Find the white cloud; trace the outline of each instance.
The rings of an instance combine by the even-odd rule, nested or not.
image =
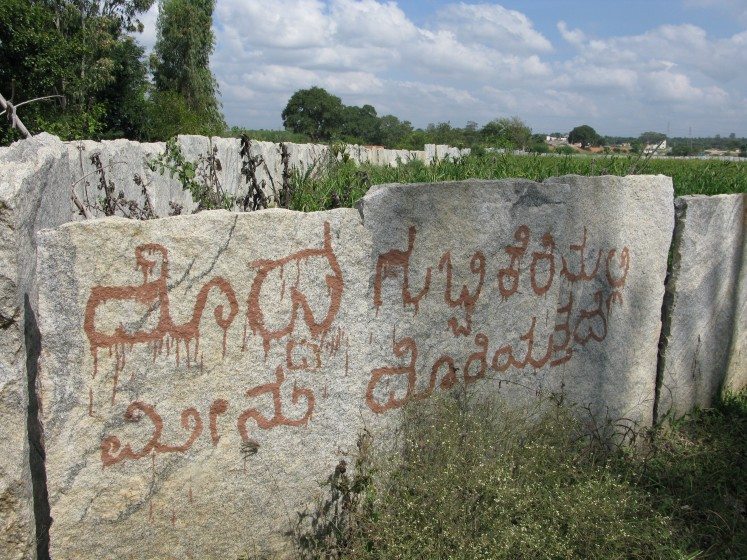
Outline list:
[[[449,120],[460,126],[470,119],[483,123],[498,116],[518,114],[536,128],[564,130],[597,119],[600,132],[637,134],[640,130],[654,128],[661,119],[739,122],[747,129],[743,106],[747,81],[747,31],[716,39],[693,24],[661,25],[638,35],[599,37],[571,22],[558,21],[556,27],[565,44],[560,53],[526,15],[494,3],[453,2],[442,7],[418,24],[407,16],[408,3],[383,0],[218,0],[214,19],[217,49],[211,63],[220,84],[226,116],[229,123],[263,127],[279,127],[282,108],[295,90],[318,85],[343,98],[345,104],[373,104],[381,114],[392,113],[417,125]],[[605,123],[618,129],[606,132]]]
[[[534,29],[532,22],[523,13],[513,10],[509,10],[497,4],[469,4],[461,2],[457,4],[450,4],[440,9],[437,14],[438,29],[452,31],[459,40],[465,43],[476,43],[488,46],[504,52],[552,52],[552,46],[548,39]]]
[[[349,45],[387,47],[397,47],[417,37],[418,29],[408,18],[395,2],[378,2],[374,0],[332,0],[329,17],[335,22],[336,38],[339,42]]]
[[[743,93],[747,88],[747,31],[724,38],[712,38],[700,27],[692,24],[662,25],[638,35],[603,38],[591,38],[579,29],[570,30],[567,24],[559,21],[558,28],[565,40],[576,48],[576,56],[557,65],[557,75],[553,81],[553,86],[569,90],[586,91],[597,89],[606,96],[611,110],[627,109],[632,114],[638,112],[639,118],[670,119],[680,122],[699,117],[710,111],[714,122],[722,114],[738,113]],[[742,127],[747,124],[742,116]]]
[[[334,23],[327,17],[325,4],[318,0],[223,0],[217,3],[215,15],[225,28],[232,28],[238,31],[245,41],[255,47],[272,47],[282,49],[300,49],[327,45],[334,30]]]
[[[565,21],[562,20],[557,23],[557,27],[563,39],[570,43],[575,45],[579,45],[586,41],[586,35],[579,29],[569,29]]]
[[[138,18],[143,25],[143,31],[140,33],[133,33],[137,40],[146,50],[146,52],[151,50],[155,44],[157,36],[157,29],[156,25],[158,14],[158,4],[156,1],[146,13],[142,14]]]

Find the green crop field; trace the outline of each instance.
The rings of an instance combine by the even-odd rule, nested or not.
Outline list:
[[[457,161],[445,160],[429,166],[417,161],[406,162],[395,168],[367,165],[357,165],[351,161],[338,161],[308,169],[305,173],[297,172],[293,179],[294,194],[292,204],[293,209],[309,211],[341,206],[350,206],[366,192],[371,185],[389,183],[410,183],[461,180],[470,178],[485,179],[522,178],[541,181],[549,177],[569,174],[590,175],[664,174],[672,177],[676,195],[738,193],[747,192],[747,162],[713,160],[647,159],[634,156],[557,156],[494,154],[469,155]]]

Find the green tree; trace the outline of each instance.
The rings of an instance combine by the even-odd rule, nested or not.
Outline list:
[[[361,107],[353,106],[345,106],[343,109],[341,127],[340,132],[346,140],[371,144],[379,142],[379,120],[377,116],[376,109],[372,106],[367,104]]]
[[[541,134],[533,134],[531,137],[531,142],[527,150],[534,153],[549,153],[549,147],[545,139],[545,135]]]
[[[185,115],[181,122],[180,132],[211,134],[222,133],[226,128],[217,97],[218,85],[209,67],[209,58],[214,48],[214,37],[211,27],[215,0],[163,0],[159,7],[157,40],[151,59],[155,91],[162,95],[155,95],[153,111],[163,111],[181,115],[185,106],[195,117]],[[155,137],[166,138],[166,131],[154,128],[151,133]]]
[[[292,95],[282,113],[283,124],[287,130],[308,135],[313,141],[328,140],[339,133],[344,119],[344,107],[340,98],[329,93],[322,88],[314,86],[308,89],[298,90]]]
[[[485,142],[497,145],[504,148],[525,149],[529,146],[532,136],[531,130],[517,115],[509,118],[501,118],[495,119],[487,123],[481,130],[481,135]]]
[[[648,131],[643,133],[639,137],[639,141],[644,144],[652,144],[656,145],[663,141],[667,138],[666,134],[661,133],[652,131]]]
[[[696,150],[689,147],[687,143],[681,142],[673,145],[671,150],[670,155],[679,157],[684,156],[688,156],[696,154]]]
[[[595,146],[601,144],[601,138],[591,126],[587,125],[582,125],[574,128],[569,134],[568,139],[569,143],[573,144],[580,143],[583,148],[590,146]]]
[[[396,116],[390,115],[384,115],[379,120],[379,143],[388,148],[399,148],[403,147],[406,140],[413,131],[413,127],[409,121],[400,121]]]
[[[439,144],[457,145],[461,143],[462,136],[459,129],[453,128],[449,122],[443,122],[436,124],[430,123],[426,128],[426,133],[430,143]]]
[[[0,5],[0,87],[4,96],[17,104],[33,99],[52,95],[56,97],[20,107],[18,114],[32,133],[45,130],[67,139],[125,135],[134,138],[141,137],[147,81],[142,49],[127,32],[143,29],[136,16],[150,7],[154,0],[1,0]],[[2,141],[7,142],[15,138],[14,133],[6,129],[2,133]]]

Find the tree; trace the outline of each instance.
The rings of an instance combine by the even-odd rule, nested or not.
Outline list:
[[[413,127],[409,121],[400,121],[396,116],[390,115],[386,115],[379,118],[379,143],[388,148],[402,148],[408,137],[413,131]]]
[[[531,137],[531,142],[527,150],[534,153],[549,153],[549,147],[546,142],[545,135],[541,134],[533,134]]]
[[[341,128],[340,132],[345,138],[355,142],[372,143],[377,143],[379,140],[379,120],[376,113],[376,109],[370,105],[365,105],[361,107],[353,106],[345,106],[343,110]]]
[[[160,93],[170,93],[156,98],[159,103],[170,102],[180,104],[174,94],[183,97],[184,105],[198,118],[189,120],[183,124],[188,126],[190,122],[200,123],[199,130],[182,130],[182,132],[219,133],[225,129],[225,124],[217,97],[218,93],[218,85],[209,67],[209,58],[214,48],[214,37],[211,27],[215,0],[164,0],[160,5],[157,26],[157,41],[151,59],[155,90]]]
[[[580,143],[582,148],[585,148],[591,145],[599,145],[601,138],[591,126],[587,125],[576,126],[569,134],[568,139],[569,144],[575,144]]]
[[[16,104],[42,97],[47,99],[21,107],[19,114],[31,132],[45,130],[67,139],[125,135],[134,138],[141,137],[147,80],[142,48],[126,33],[143,28],[136,16],[150,8],[154,0],[3,0],[0,5],[0,87],[4,96]],[[16,136],[6,129],[2,134],[2,142],[12,141]]]
[[[344,106],[339,97],[332,95],[322,88],[314,86],[308,89],[298,90],[292,95],[282,113],[283,124],[287,130],[308,135],[314,141],[327,140],[339,132],[343,121]]]
[[[639,136],[639,141],[645,145],[650,144],[657,145],[663,141],[667,138],[666,134],[661,133],[652,131],[648,131],[643,133]]]
[[[486,124],[481,130],[481,135],[485,141],[496,144],[502,147],[518,149],[526,149],[530,143],[532,135],[531,129],[517,116],[509,118],[503,118],[495,119]]]
[[[680,157],[693,155],[697,152],[695,150],[690,148],[686,143],[682,142],[673,145],[671,150],[670,155]]]

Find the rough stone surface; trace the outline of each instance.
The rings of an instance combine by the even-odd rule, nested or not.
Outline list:
[[[95,210],[104,196],[101,186],[102,177],[92,159],[93,155],[98,157],[104,174],[103,179],[108,184],[113,184],[117,195],[122,192],[126,198],[142,205],[145,199],[142,193],[142,186],[136,184],[135,178],[139,177],[146,185],[157,215],[166,216],[169,212],[169,201],[185,205],[187,209],[192,207],[191,199],[183,190],[177,179],[151,171],[145,162],[164,151],[165,143],[140,143],[122,139],[98,142],[90,140],[66,143],[69,156],[70,171],[76,194],[80,200],[94,216],[103,216],[102,212]],[[72,204],[68,203],[71,219],[82,219]]]
[[[747,278],[745,259],[745,217],[747,194],[709,196],[687,196],[676,199],[677,218],[673,251],[673,265],[668,292],[670,329],[666,338],[658,410],[659,417],[669,412],[680,417],[696,406],[711,407],[722,388],[738,389],[747,385],[747,337],[745,333]]]
[[[673,217],[671,180],[661,177],[583,179],[566,176],[542,185],[526,181],[477,182],[374,187],[356,209],[307,214],[273,210],[238,215],[220,211],[147,222],[111,219],[71,224],[39,235],[41,329],[43,342],[41,380],[52,524],[50,549],[54,558],[234,558],[246,553],[291,556],[289,529],[321,495],[320,485],[354,446],[364,426],[376,434],[395,426],[403,404],[466,385],[476,392],[501,392],[518,402],[553,392],[596,411],[644,423],[651,422],[660,308]]]
[[[287,550],[286,532],[319,490],[319,483],[333,472],[344,451],[350,451],[362,426],[358,396],[365,392],[365,341],[359,337],[366,314],[367,246],[358,211],[347,209],[315,215],[272,210],[240,215],[219,211],[142,223],[117,219],[71,224],[41,237],[40,256],[46,295],[41,325],[44,343],[42,379],[48,475],[52,513],[51,552],[53,558],[228,558]]]
[[[25,328],[32,334],[35,322],[34,314],[37,296],[35,282],[35,233],[42,228],[55,227],[68,219],[70,174],[65,146],[57,138],[44,134],[16,143],[0,153],[0,470],[0,559],[28,559],[36,556],[29,440],[27,429],[27,410],[29,406]],[[37,433],[32,439],[35,445],[31,452],[37,459],[40,452]],[[33,382],[36,366],[33,350],[29,362]],[[39,339],[32,339],[31,347]]]
[[[67,142],[72,175],[76,193],[95,217],[104,215],[95,208],[103,193],[100,188],[101,175],[91,157],[97,154],[104,173],[105,181],[113,183],[117,196],[121,191],[126,199],[144,206],[143,184],[147,189],[156,214],[160,217],[173,216],[172,202],[181,206],[184,214],[192,212],[196,206],[189,192],[183,190],[182,184],[167,171],[163,174],[150,168],[147,164],[165,151],[165,143],[140,143],[127,140]],[[180,135],[176,140],[186,160],[197,163],[198,175],[207,176],[210,171],[207,155],[214,152],[218,164],[214,166],[220,188],[229,195],[243,197],[248,190],[247,177],[242,174],[241,139]],[[282,185],[283,167],[280,144],[251,140],[249,154],[259,159],[254,175],[267,196],[277,201]],[[387,166],[396,166],[403,162],[417,159],[430,162],[433,158],[456,157],[462,152],[448,146],[439,146],[438,157],[435,151],[430,160],[426,160],[426,151],[391,150],[375,146],[354,146],[347,146],[348,156],[357,163]],[[289,156],[289,168],[318,175],[322,173],[329,160],[329,146],[320,144],[304,144],[286,143]],[[71,206],[71,220],[80,218]],[[123,215],[123,211],[117,211],[117,215]]]
[[[590,406],[594,412],[649,425],[652,415],[661,304],[673,218],[671,178],[650,177],[562,177],[540,184],[524,181],[438,183],[430,185],[395,185],[374,187],[361,203],[367,230],[372,231],[374,252],[372,263],[374,316],[371,320],[371,363],[383,368],[415,364],[416,380],[389,369],[370,393],[369,405],[383,411],[399,407],[401,402],[459,382],[476,382],[513,398],[563,392],[567,401]]]
[[[454,160],[470,154],[471,150],[469,148],[461,149],[447,145],[425,144],[425,161],[429,163],[442,160],[448,158]]]

